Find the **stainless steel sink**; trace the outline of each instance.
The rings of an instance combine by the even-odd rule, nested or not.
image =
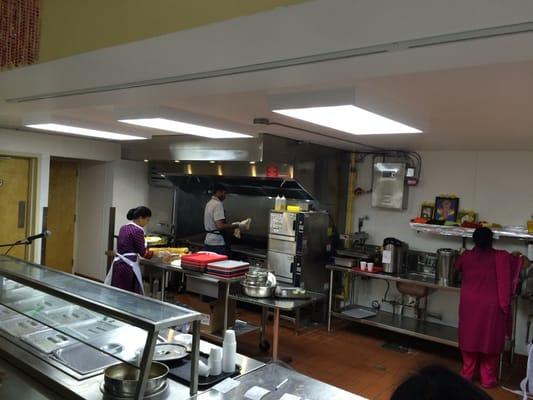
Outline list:
[[[396,286],[398,291],[403,294],[411,296],[417,298],[421,298],[426,297],[429,293],[429,288],[425,286],[416,283],[416,282],[427,283],[434,283],[434,277],[429,275],[424,274],[417,272],[409,272],[400,276],[401,278],[409,280],[414,282],[396,282]]]
[[[404,282],[398,281],[400,282],[396,282],[396,287],[399,292],[405,295],[411,296],[417,298],[422,298],[427,296],[429,292],[429,288],[415,283],[410,283]]]
[[[408,273],[401,275],[401,278],[410,280],[423,282],[426,283],[435,283],[435,279],[433,276],[416,272],[408,272]]]

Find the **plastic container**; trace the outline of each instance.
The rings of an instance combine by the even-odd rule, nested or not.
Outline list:
[[[218,347],[213,347],[210,351],[210,355],[208,360],[208,364],[210,369],[210,374],[213,376],[217,376],[221,374],[222,372],[222,349]]]
[[[226,330],[224,337],[223,345],[222,358],[222,371],[225,373],[234,373],[236,366],[236,356],[237,346],[235,332],[234,330]]]
[[[275,208],[274,206],[275,211],[280,211],[281,209],[281,197],[278,195],[275,200]]]
[[[287,202],[285,197],[283,195],[280,200],[280,210],[282,211],[286,210]]]

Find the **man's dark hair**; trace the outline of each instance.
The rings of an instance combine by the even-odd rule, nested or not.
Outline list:
[[[213,193],[222,192],[228,192],[228,190],[227,186],[223,183],[215,183],[213,187]]]

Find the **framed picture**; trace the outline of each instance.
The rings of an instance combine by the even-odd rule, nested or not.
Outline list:
[[[433,205],[426,204],[422,204],[421,208],[420,217],[428,219],[433,219],[434,207]]]
[[[458,217],[459,203],[459,197],[436,197],[434,213],[434,219],[440,221],[447,221],[456,222]]]
[[[458,222],[461,223],[476,223],[477,221],[477,214],[475,211],[471,210],[460,210],[458,214]]]

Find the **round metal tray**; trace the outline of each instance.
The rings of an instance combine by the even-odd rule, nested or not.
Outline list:
[[[169,385],[168,381],[166,381],[162,388],[159,391],[147,396],[144,396],[143,399],[150,400],[162,400],[165,396],[168,389]],[[126,400],[133,399],[133,397],[121,397],[108,393],[105,389],[105,382],[100,383],[100,390],[104,395],[104,399],[113,400]]]

